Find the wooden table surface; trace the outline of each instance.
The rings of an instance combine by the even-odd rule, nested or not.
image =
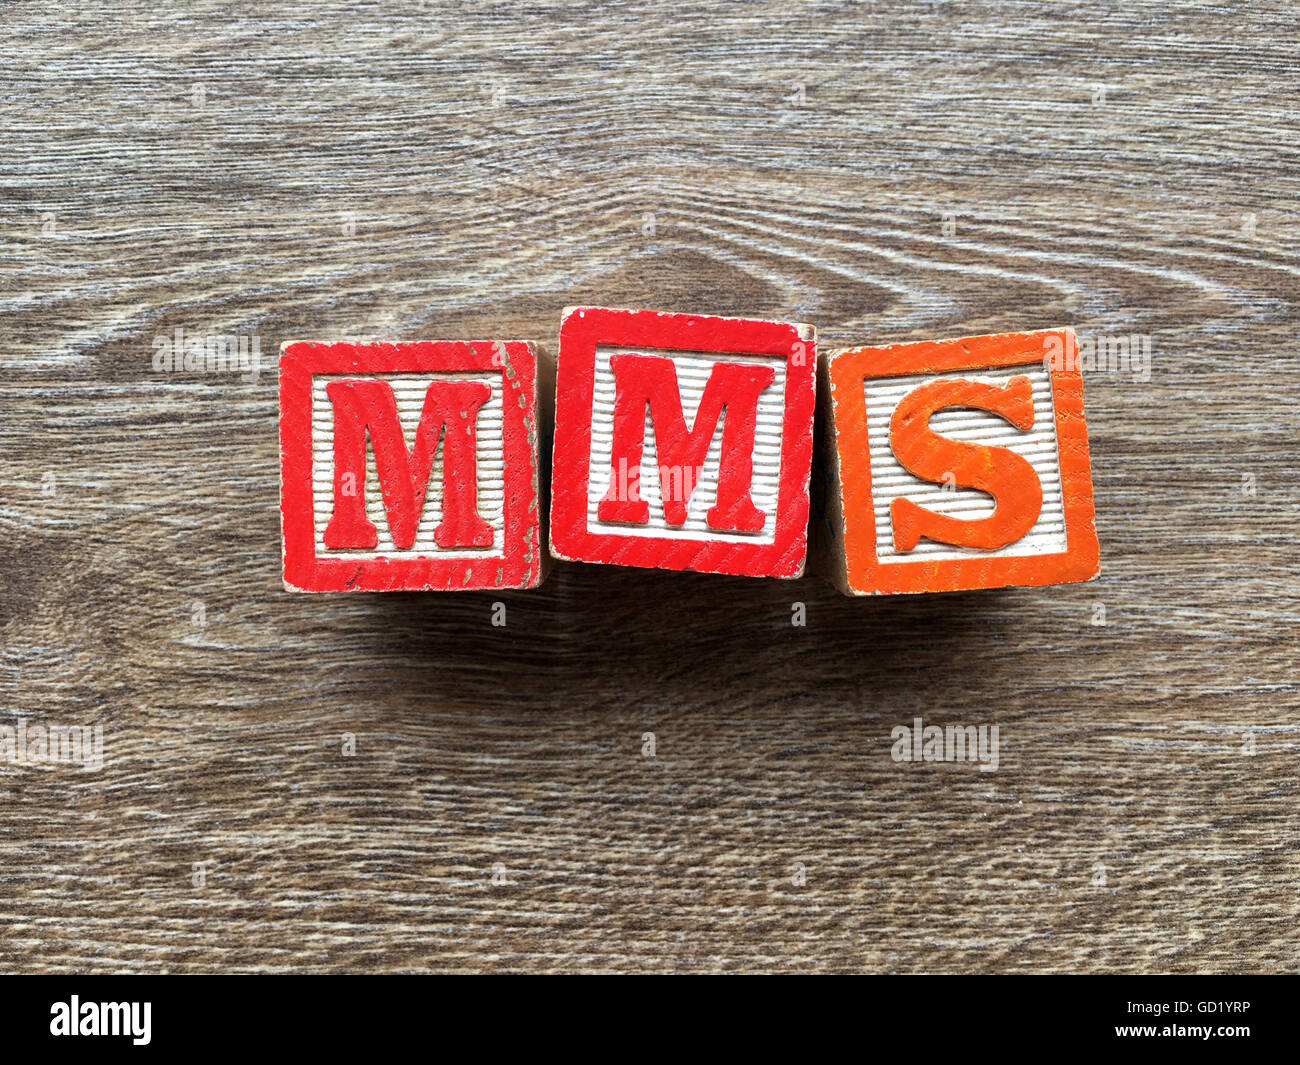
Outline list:
[[[0,764],[0,968],[6,971],[1271,971],[1296,969],[1300,945],[1297,631],[1300,597],[1298,45],[1293,4],[525,4],[191,4],[184,13],[129,0],[108,5],[8,3],[0,16],[7,61],[0,103],[0,533],[0,724],[103,725],[104,767]],[[275,355],[287,338],[521,338],[553,344],[562,306],[580,301],[815,322],[823,348],[1055,326],[1151,344],[1149,366],[1085,369],[1103,573],[1090,585],[850,602],[813,577],[790,583],[563,565],[539,593],[296,597],[280,589]],[[1000,768],[893,762],[890,730],[913,720],[1000,726]],[[154,370],[155,340],[175,331],[257,337],[262,374]]]

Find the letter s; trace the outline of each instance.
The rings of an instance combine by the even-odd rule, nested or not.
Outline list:
[[[995,497],[995,513],[982,518],[966,519],[935,513],[906,498],[893,500],[891,511],[895,546],[900,552],[914,549],[922,537],[954,546],[994,550],[1020,540],[1037,522],[1042,506],[1042,486],[1037,474],[1026,458],[1006,448],[960,442],[938,435],[928,426],[931,416],[948,407],[964,407],[987,410],[1026,432],[1035,422],[1030,379],[1020,376],[1001,386],[966,380],[941,379],[924,384],[902,399],[891,418],[891,447],[900,464],[918,477],[940,484],[949,473],[957,485],[979,489]]]

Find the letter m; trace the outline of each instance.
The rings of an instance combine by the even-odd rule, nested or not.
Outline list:
[[[647,408],[655,436],[664,516],[667,524],[680,527],[686,522],[689,499],[696,485],[695,473],[703,464],[721,419],[723,423],[716,503],[706,514],[708,528],[721,532],[758,532],[767,518],[752,502],[753,455],[759,395],[776,377],[771,366],[720,362],[713,366],[691,428],[686,427],[675,363],[669,357],[622,353],[611,356],[610,363],[615,382],[610,488],[598,505],[597,518],[604,523],[645,524],[649,519],[649,502],[619,491],[618,471],[622,460],[626,471],[641,468]],[[674,492],[674,473],[684,488]]]
[[[108,1002],[101,1005],[101,1013],[102,1021],[100,1034],[116,1036],[131,1034],[130,1018],[131,1014],[131,1003],[122,1003]]]
[[[413,547],[439,442],[442,448],[442,518],[433,535],[440,548],[484,547],[493,545],[493,528],[478,514],[476,425],[479,409],[491,396],[491,387],[483,381],[439,380],[428,385],[412,451],[408,450],[391,385],[381,380],[334,380],[325,385],[334,413],[333,513],[322,537],[327,550],[374,549],[378,543],[377,529],[365,512],[366,441],[369,437],[393,543],[398,550]]]

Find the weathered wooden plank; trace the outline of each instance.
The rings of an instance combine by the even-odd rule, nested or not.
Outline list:
[[[208,7],[174,15],[125,0],[110,10],[9,4],[0,128],[0,521],[8,579],[0,589],[0,724],[103,725],[104,768],[0,765],[0,966],[23,970],[408,969],[1292,970],[1300,943],[1296,904],[1297,519],[1297,62],[1291,5],[1134,4],[1075,12],[1047,4],[313,5]],[[795,583],[561,565],[540,591],[494,595],[299,597],[280,590],[275,351],[296,336],[554,338],[559,308],[589,302],[816,323],[822,348],[1072,325],[1082,338],[1136,337],[1144,360],[1084,369],[1104,576],[1089,585],[850,602],[811,576]],[[999,768],[893,761],[891,729],[924,723],[1000,726]],[[176,330],[257,339],[260,372],[155,371],[155,342]]]

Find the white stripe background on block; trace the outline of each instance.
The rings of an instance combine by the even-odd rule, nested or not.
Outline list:
[[[1064,552],[1067,546],[1050,374],[1039,364],[978,370],[866,379],[865,389],[877,552],[879,562],[938,561],[974,558],[1031,556]],[[933,380],[952,379],[970,380],[1004,386],[1011,378],[1028,377],[1032,387],[1035,416],[1033,428],[1023,432],[992,412],[962,408],[943,410],[931,417],[930,427],[940,435],[964,442],[1006,448],[1027,459],[1040,477],[1044,503],[1037,523],[1021,540],[996,551],[955,547],[923,538],[912,551],[895,551],[890,506],[893,500],[904,497],[936,513],[976,519],[994,513],[994,500],[989,494],[970,488],[947,489],[914,476],[899,463],[890,446],[890,421],[900,401],[917,388]]]
[[[750,354],[714,353],[607,346],[596,347],[587,514],[588,528],[590,532],[634,536],[760,544],[774,543],[779,485],[787,366],[784,358]],[[755,533],[719,533],[707,527],[706,514],[716,502],[724,420],[720,419],[687,510],[687,520],[681,528],[668,525],[664,516],[658,472],[658,455],[653,426],[647,410],[639,494],[649,505],[649,520],[644,526],[599,522],[596,509],[610,485],[614,399],[614,378],[610,363],[611,354],[636,353],[669,357],[675,362],[684,418],[689,430],[693,425],[712,367],[719,362],[771,365],[776,374],[773,382],[760,393],[757,412],[751,497],[755,506],[767,516],[763,529]]]
[[[502,385],[499,373],[452,372],[435,374],[423,373],[367,374],[363,378],[387,381],[393,389],[398,413],[409,453],[412,449],[427,389],[434,380],[484,381],[493,391],[479,411],[476,429],[479,515],[494,528],[493,547],[445,550],[434,543],[434,530],[441,520],[443,448],[441,441],[435,456],[414,544],[410,550],[398,551],[393,544],[377,472],[374,454],[367,434],[365,493],[366,514],[378,530],[378,547],[372,550],[331,551],[324,548],[323,533],[333,512],[333,408],[325,389],[329,380],[362,379],[358,374],[312,375],[312,477],[315,548],[319,558],[485,558],[501,555],[504,538],[504,458]]]

